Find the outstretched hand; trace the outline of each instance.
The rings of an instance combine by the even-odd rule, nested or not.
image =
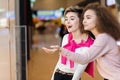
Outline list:
[[[56,45],[52,45],[54,46],[50,46],[50,48],[42,47],[42,48],[46,53],[53,54],[59,52],[60,47]]]

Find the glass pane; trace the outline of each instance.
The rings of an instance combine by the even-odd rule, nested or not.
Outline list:
[[[10,45],[11,43],[10,47],[11,45],[11,53],[15,53],[15,57],[16,61],[15,59],[16,63],[15,61],[16,65],[17,76],[17,80],[21,80],[21,76],[23,75],[27,75],[26,74],[22,74],[22,72],[26,73],[26,69],[27,65],[26,66],[27,56],[27,37],[26,30],[26,26],[17,26],[13,27],[10,27],[10,33],[11,37],[10,35],[11,39],[10,41],[11,41]],[[12,61],[14,62],[14,60]],[[12,64],[14,65],[14,63]]]

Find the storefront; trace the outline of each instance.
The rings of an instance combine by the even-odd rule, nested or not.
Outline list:
[[[30,48],[29,48],[28,44],[30,40],[29,38],[28,31],[29,33],[28,23],[27,19],[28,20],[27,16],[28,12],[28,6],[27,8],[29,2],[28,2],[29,0],[11,0],[0,0],[0,80],[27,80],[27,60]],[[28,39],[29,41],[26,40]]]

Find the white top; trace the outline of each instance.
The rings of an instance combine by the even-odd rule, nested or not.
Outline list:
[[[59,56],[59,59],[56,66],[51,80],[55,80],[52,78],[54,78],[54,74],[56,69],[58,68],[62,71],[69,73],[74,73],[72,80],[79,80],[81,76],[81,75],[84,71],[86,68],[88,64],[83,64],[85,65],[79,64],[74,62],[74,68],[70,68],[70,63],[68,58],[67,61],[66,65],[62,64],[61,61],[61,56]],[[80,48],[78,48],[74,51],[79,54],[82,53],[88,49],[88,47],[84,47]],[[62,47],[68,43],[68,34],[67,34],[63,37],[62,46]]]

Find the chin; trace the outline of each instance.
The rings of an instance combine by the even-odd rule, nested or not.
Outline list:
[[[73,32],[70,30],[68,30],[68,32]]]
[[[89,30],[86,28],[84,28],[84,30]]]
[[[89,30],[89,28],[85,27],[84,26],[84,30]]]

